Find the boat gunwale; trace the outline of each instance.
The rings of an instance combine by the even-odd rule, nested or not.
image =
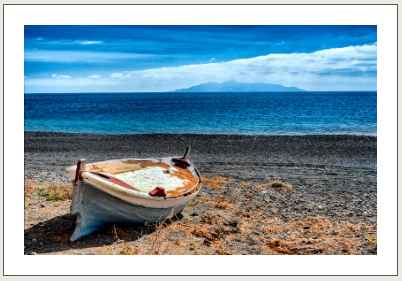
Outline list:
[[[170,160],[176,157],[165,157],[161,158],[157,158],[135,159],[129,158],[108,160],[91,163],[89,163],[85,166],[90,166],[91,168],[87,170],[82,172],[82,177],[84,182],[88,183],[88,179],[100,184],[105,188],[111,189],[125,195],[136,198],[147,200],[153,200],[157,201],[168,200],[172,200],[189,196],[200,190],[201,186],[202,179],[200,174],[197,168],[190,162],[196,174],[197,182],[192,188],[188,190],[184,190],[180,193],[176,195],[163,197],[157,196],[149,196],[149,194],[145,192],[131,190],[103,179],[99,176],[91,173],[91,169],[95,164],[105,162],[109,162],[126,160],[141,161],[151,161],[153,162],[158,161],[164,163],[162,160]],[[75,166],[70,166],[65,170],[68,172],[75,172],[76,168]],[[92,183],[93,186],[96,187],[96,184]],[[170,163],[169,165],[173,167]],[[99,188],[97,189],[103,190]]]

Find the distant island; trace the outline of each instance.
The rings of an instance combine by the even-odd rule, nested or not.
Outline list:
[[[279,91],[306,91],[295,87],[286,87],[282,85],[277,84],[261,83],[243,83],[232,80],[230,81],[222,82],[223,83],[211,82],[205,83],[191,87],[186,89],[180,89],[173,92],[258,92]]]

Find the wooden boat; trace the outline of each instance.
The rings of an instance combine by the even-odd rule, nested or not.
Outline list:
[[[98,162],[87,164],[85,159],[81,159],[76,166],[71,166],[66,169],[74,183],[74,190],[70,209],[72,214],[77,214],[77,222],[75,231],[70,239],[72,241],[91,233],[106,223],[152,223],[180,213],[188,202],[196,197],[201,187],[201,175],[194,165],[188,160],[189,146],[184,156],[180,158],[176,157],[141,159],[123,159]]]

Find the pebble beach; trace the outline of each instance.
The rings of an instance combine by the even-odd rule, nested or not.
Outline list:
[[[180,231],[176,228],[177,233],[165,238],[172,243],[163,254],[377,254],[377,247],[367,237],[376,233],[377,219],[377,138],[373,136],[333,135],[281,136],[215,135],[187,134],[143,134],[123,135],[25,132],[24,155],[25,179],[36,183],[69,182],[65,168],[76,164],[79,158],[87,158],[87,163],[112,159],[181,156],[188,145],[192,147],[190,159],[205,179],[198,201],[186,207],[178,219],[165,228],[168,229],[179,223],[189,224],[186,229],[199,224],[209,228],[214,234],[214,228],[219,227],[226,237],[218,239],[193,232]],[[28,196],[25,207],[25,254],[87,254],[116,253],[123,243],[135,253],[152,254],[153,237],[159,233],[156,228],[128,225],[108,225],[96,232],[74,242],[66,240],[75,227],[75,218],[69,214],[69,199],[55,204],[34,193]],[[286,183],[286,190],[276,188],[272,183],[278,181]],[[315,233],[311,231],[314,220],[321,228]],[[337,230],[333,225],[344,225],[347,233]],[[350,246],[338,241],[349,241],[351,235],[354,239]],[[282,226],[282,230],[272,231],[274,225]],[[292,231],[305,241],[296,241]],[[213,184],[215,179],[220,179],[219,187]],[[322,245],[316,247],[306,245]]]

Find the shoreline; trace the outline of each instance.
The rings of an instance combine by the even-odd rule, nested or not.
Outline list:
[[[150,136],[165,135],[170,136],[174,135],[197,136],[218,136],[222,137],[227,136],[250,137],[314,137],[331,136],[340,137],[344,136],[357,137],[370,137],[377,138],[377,134],[369,134],[347,133],[343,134],[339,133],[335,134],[327,133],[329,134],[225,134],[203,133],[95,133],[73,132],[65,132],[43,131],[31,131],[27,130],[29,131],[24,131],[24,133],[33,134],[49,134],[72,135],[88,135],[121,136],[132,136],[145,135]]]
[[[294,136],[302,136],[300,137],[307,136],[358,136],[377,137],[377,134],[360,134],[354,133],[346,134],[338,133],[334,134],[330,133],[326,134],[224,134],[202,133],[92,133],[88,132],[86,133],[78,132],[44,131],[35,131],[25,130],[24,133],[32,133],[55,134],[73,134],[96,135],[126,135],[130,136],[135,135],[202,135],[225,136],[246,136],[269,137],[276,137],[283,136],[287,137]]]

